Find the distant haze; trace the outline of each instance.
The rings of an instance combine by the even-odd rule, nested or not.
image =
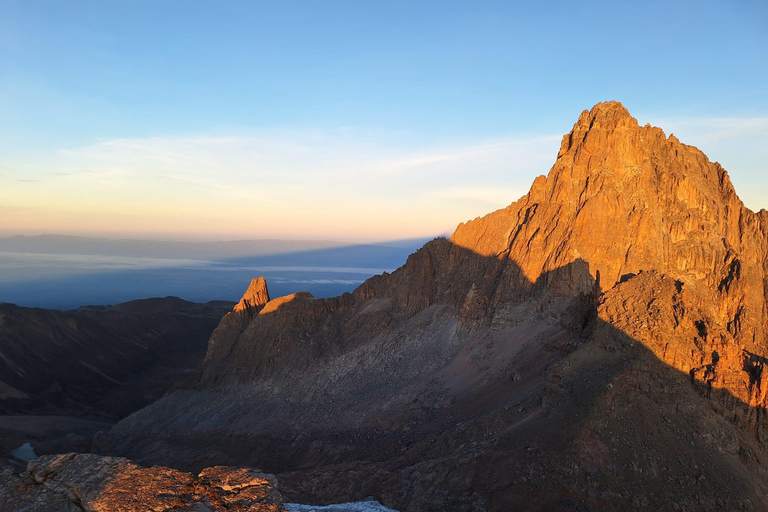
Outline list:
[[[16,237],[0,238],[0,301],[25,306],[55,309],[72,309],[87,305],[109,305],[136,299],[170,295],[197,302],[216,300],[237,301],[255,276],[265,275],[271,295],[275,297],[306,290],[318,297],[334,296],[352,290],[371,276],[400,267],[412,253],[426,241],[422,239],[405,240],[376,244],[346,244],[328,241],[258,240],[228,242],[203,243],[100,239],[62,236]]]

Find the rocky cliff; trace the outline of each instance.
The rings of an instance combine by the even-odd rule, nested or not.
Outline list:
[[[507,208],[459,226],[451,238],[428,242],[397,271],[370,279],[351,294],[321,300],[304,293],[271,300],[244,298],[246,306],[228,315],[211,339],[206,358],[189,386],[126,418],[94,445],[99,450],[195,470],[214,464],[253,464],[278,474],[286,496],[297,501],[350,501],[370,494],[399,510],[715,510],[758,510],[768,501],[764,421],[768,270],[768,214],[751,212],[741,204],[724,170],[698,150],[651,126],[640,127],[621,104],[609,101],[584,112],[567,136],[548,176],[537,178],[528,194]]]

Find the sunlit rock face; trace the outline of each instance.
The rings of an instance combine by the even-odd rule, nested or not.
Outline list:
[[[718,293],[717,307],[710,311],[713,321],[724,325],[752,346],[765,347],[765,295],[762,285],[766,272],[766,254],[765,213],[757,215],[745,208],[737,196],[724,169],[694,147],[682,144],[671,134],[668,138],[660,128],[639,125],[619,102],[607,102],[583,112],[571,132],[564,137],[557,159],[547,178],[538,177],[528,194],[507,208],[459,226],[451,239],[454,244],[484,255],[498,255],[512,259],[518,264],[529,281],[534,282],[544,273],[554,271],[580,259],[588,262],[593,279],[599,275],[602,289],[610,289],[625,276],[651,270],[671,275],[687,284],[705,287]]]
[[[165,467],[141,467],[126,459],[88,454],[65,454],[41,457],[28,463],[28,472],[20,476],[10,474],[0,475],[0,511],[7,512],[79,511],[94,512],[142,512],[146,511],[165,512],[184,510],[199,512],[223,512],[229,510],[248,512],[285,512],[274,477],[251,468],[235,468],[219,466],[205,469],[197,476]]]
[[[260,308],[270,301],[267,285],[265,278],[262,276],[252,280],[248,288],[237,305],[235,306],[234,311],[239,312],[253,310]]]
[[[570,134],[564,136],[558,157],[548,177],[539,177],[528,194],[505,209],[459,226],[451,239],[457,245],[481,254],[501,256],[515,261],[529,280],[565,267],[579,259],[588,262],[591,275],[607,293],[601,299],[600,319],[642,342],[661,360],[711,387],[726,389],[742,402],[762,409],[766,404],[762,357],[768,352],[768,321],[765,283],[768,277],[765,209],[757,214],[745,208],[735,193],[725,170],[718,164],[710,162],[702,152],[653,126],[640,127],[621,104],[609,101],[583,112]],[[570,284],[587,290],[592,284],[569,280]],[[761,429],[754,411],[751,426]],[[642,279],[634,278],[645,271]]]
[[[159,463],[196,470],[215,464],[255,465],[277,474],[284,494],[291,502],[324,503],[355,501],[370,495],[393,509],[411,512],[433,510],[757,510],[768,498],[764,423],[767,314],[768,214],[748,211],[738,199],[725,171],[699,151],[650,126],[640,127],[621,104],[609,101],[584,112],[565,139],[549,176],[537,178],[528,194],[505,209],[460,225],[451,238],[430,241],[395,272],[370,279],[351,294],[322,300],[305,293],[272,300],[249,314],[231,313],[212,336],[206,359],[188,386],[123,420],[93,446],[98,450],[129,455],[142,463]]]

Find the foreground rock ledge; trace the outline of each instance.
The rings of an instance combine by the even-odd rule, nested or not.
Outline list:
[[[109,512],[169,511],[208,512],[230,511],[249,512],[285,512],[275,477],[253,468],[217,466],[204,469],[198,476],[161,466],[141,467],[124,458],[71,453],[41,457],[30,462],[26,473],[15,475],[8,472],[0,476],[0,512],[42,512],[46,511]]]

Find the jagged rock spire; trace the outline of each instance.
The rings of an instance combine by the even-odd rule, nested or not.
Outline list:
[[[252,280],[247,290],[233,310],[236,312],[245,311],[255,308],[263,307],[270,300],[266,280],[263,276],[252,279]]]

